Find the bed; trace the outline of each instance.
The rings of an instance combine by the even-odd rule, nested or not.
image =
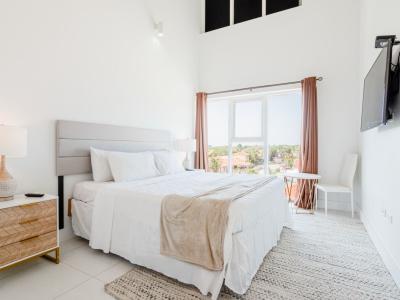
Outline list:
[[[287,201],[284,196],[284,184],[282,179],[274,178],[266,185],[233,202],[229,208],[229,220],[224,241],[224,268],[219,271],[211,271],[203,267],[160,254],[160,212],[162,199],[167,195],[174,194],[189,196],[204,192],[217,187],[226,180],[247,180],[254,175],[233,175],[208,173],[201,171],[187,171],[179,173],[123,183],[108,182],[98,183],[91,181],[81,182],[75,185],[71,202],[72,212],[72,224],[74,233],[88,240],[91,247],[109,253],[113,253],[126,259],[135,264],[143,266],[185,283],[195,285],[203,295],[211,294],[213,299],[217,298],[223,283],[235,293],[244,294],[249,287],[266,254],[278,243],[283,226],[290,225],[290,215]],[[96,140],[89,138],[88,134],[93,135],[94,130],[98,135],[98,130],[92,124],[72,123],[73,130],[71,130],[71,123],[63,121],[58,131],[58,138],[63,140],[63,132],[70,132],[68,140],[76,139],[75,149],[67,151],[76,155],[78,149],[82,155],[80,162],[73,166],[76,157],[70,155],[66,173],[63,166],[58,170],[58,174],[69,175],[78,174],[88,167],[82,168],[82,161],[87,161],[87,151],[81,150],[82,140],[90,140],[83,147],[94,144],[100,147],[104,140],[96,136]],[[158,147],[157,141],[146,141],[152,151]],[[122,142],[113,140],[111,149],[122,150],[118,146]],[[90,130],[86,130],[86,136],[82,139],[81,133],[89,126]],[[118,128],[108,128],[109,133]],[[144,143],[140,142],[141,151],[144,147]],[[134,136],[139,136],[136,128]],[[123,148],[127,147],[125,138]],[[133,140],[133,144],[139,143]],[[65,131],[65,127],[70,129]]]

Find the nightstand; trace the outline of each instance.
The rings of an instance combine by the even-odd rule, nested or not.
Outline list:
[[[22,195],[17,195],[11,201],[0,202],[0,271],[4,270],[31,259],[42,256],[58,264],[60,257],[58,219],[58,205],[57,196],[46,195],[40,198],[28,198]],[[54,257],[47,254],[54,252]]]

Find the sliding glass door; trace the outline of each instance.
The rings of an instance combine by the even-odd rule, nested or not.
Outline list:
[[[294,170],[298,169],[301,117],[301,94],[299,89],[253,95],[245,95],[222,98],[209,98],[208,109],[209,161],[210,172],[231,173],[238,174],[242,173],[251,174],[280,174],[288,170]]]

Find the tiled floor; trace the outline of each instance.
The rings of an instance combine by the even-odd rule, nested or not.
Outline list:
[[[130,263],[116,256],[103,254],[102,252],[93,250],[88,247],[88,242],[82,239],[77,238],[62,243],[61,248],[61,263],[56,265],[44,259],[38,259],[9,270],[4,272],[0,272],[0,300],[40,300],[55,299],[94,300],[113,299],[104,292],[104,284],[109,282],[129,271],[132,267]]]
[[[86,240],[76,238],[62,243],[61,248],[61,263],[56,265],[44,259],[38,259],[34,261],[4,272],[0,272],[0,300],[41,300],[54,299],[93,300],[114,299],[104,292],[104,284],[109,282],[129,271],[132,267],[130,263],[114,255],[106,255],[99,251],[92,250],[88,245]],[[312,217],[308,215],[298,215],[294,214],[294,227],[310,226],[312,223]]]

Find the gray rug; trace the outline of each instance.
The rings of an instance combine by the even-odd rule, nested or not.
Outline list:
[[[246,294],[242,296],[235,295],[225,287],[221,290],[220,299],[321,299],[400,299],[400,292],[383,263],[360,221],[338,216],[328,216],[318,215],[296,215],[293,229],[284,229],[279,245],[268,254],[253,281],[251,286]],[[105,286],[106,292],[120,300],[150,299],[154,300],[169,299],[173,300],[196,299],[209,299],[200,294],[194,287],[185,285],[154,272],[141,267],[134,267],[131,271]]]

